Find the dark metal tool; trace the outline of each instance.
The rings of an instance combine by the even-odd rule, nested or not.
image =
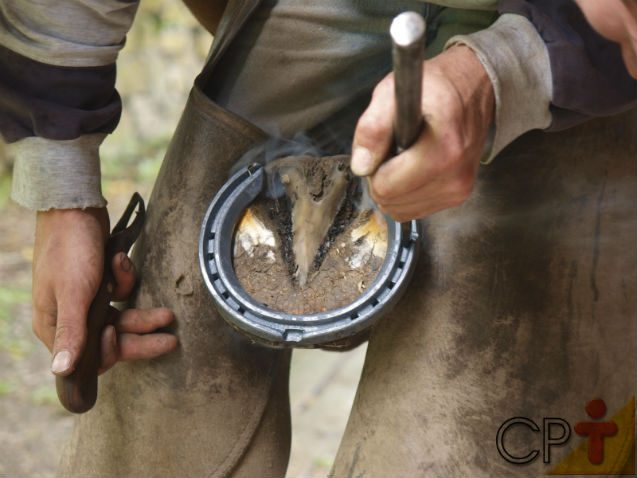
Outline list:
[[[145,208],[143,198],[135,192],[121,218],[114,227],[105,247],[104,262],[104,274],[98,291],[90,306],[87,319],[87,339],[84,350],[77,363],[75,369],[70,375],[62,377],[56,377],[56,386],[59,399],[63,406],[72,413],[83,413],[91,409],[96,402],[97,392],[98,372],[101,354],[101,338],[104,328],[112,322],[110,304],[115,284],[111,266],[113,257],[120,252],[128,252],[142,230],[145,218]],[[137,209],[137,213],[131,222],[132,215]]]
[[[396,108],[396,114],[394,122],[394,134],[398,152],[407,149],[416,141],[424,126],[424,121],[421,108],[423,69],[423,63],[425,48],[426,25],[422,16],[415,12],[405,12],[394,18],[390,27],[390,33],[392,40],[392,53],[394,68],[394,77]]]

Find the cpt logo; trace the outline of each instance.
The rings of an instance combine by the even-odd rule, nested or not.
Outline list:
[[[551,463],[551,447],[566,445],[571,437],[571,425],[563,418],[547,417],[543,418],[541,427],[531,419],[524,417],[514,417],[505,421],[498,430],[496,440],[498,452],[507,462],[518,465],[524,465],[533,462],[541,454],[545,464]],[[612,420],[603,420],[607,410],[605,402],[601,399],[596,399],[589,402],[585,408],[589,420],[579,422],[575,424],[574,430],[577,435],[586,438],[587,456],[588,462],[592,465],[599,465],[603,463],[605,439],[616,435],[619,429],[617,423]],[[507,433],[514,427],[527,427],[532,433],[542,433],[542,449],[532,449],[526,454],[511,452],[507,447]]]

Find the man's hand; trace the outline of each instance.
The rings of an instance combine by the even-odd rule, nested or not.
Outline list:
[[[52,373],[59,375],[68,375],[73,371],[86,343],[86,325],[88,309],[99,287],[103,272],[104,248],[109,232],[109,221],[106,209],[93,208],[84,210],[75,209],[46,211],[37,213],[33,269],[33,331],[53,354]],[[115,318],[114,324],[106,327],[102,336],[102,355],[100,372],[104,372],[119,360],[149,359],[166,353],[176,348],[177,342],[173,335],[165,333],[149,333],[172,322],[174,315],[166,308],[142,310],[130,309],[121,313],[112,307]],[[112,267],[116,283],[113,294],[114,300],[121,301],[126,299],[135,285],[135,274],[132,262],[123,252],[114,257]]]
[[[468,198],[472,190],[483,149],[493,120],[495,100],[492,86],[486,72],[472,50],[463,46],[456,46],[424,64],[422,109],[426,122],[424,130],[412,147],[382,164],[391,152],[395,106],[393,75],[389,75],[377,85],[369,107],[360,118],[354,136],[351,167],[354,174],[368,176],[371,196],[383,212],[400,222],[427,216],[444,209],[460,205]]]

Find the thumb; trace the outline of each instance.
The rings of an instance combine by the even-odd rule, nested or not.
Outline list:
[[[70,297],[65,297],[58,302],[58,309],[57,322],[53,350],[53,358],[51,366],[51,371],[56,375],[66,376],[72,373],[79,358],[85,346],[87,331],[86,321],[88,312],[89,302],[81,300],[74,300]]]
[[[393,139],[393,121],[395,113],[394,83],[393,75],[389,75],[376,86],[370,104],[359,120],[354,135],[352,150],[351,169],[353,173],[359,176],[368,176],[373,174],[389,153]]]

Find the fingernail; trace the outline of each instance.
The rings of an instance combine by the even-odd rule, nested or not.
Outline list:
[[[367,176],[372,174],[374,166],[373,158],[371,152],[367,149],[363,147],[356,147],[352,153],[351,165],[351,169],[353,173],[359,176]]]
[[[120,261],[120,264],[122,268],[125,272],[129,272],[131,270],[132,266],[132,262],[128,257],[126,254],[122,253],[122,257]]]
[[[55,374],[62,374],[68,371],[71,365],[71,355],[69,351],[64,350],[57,353],[54,357],[51,367],[51,371]]]

